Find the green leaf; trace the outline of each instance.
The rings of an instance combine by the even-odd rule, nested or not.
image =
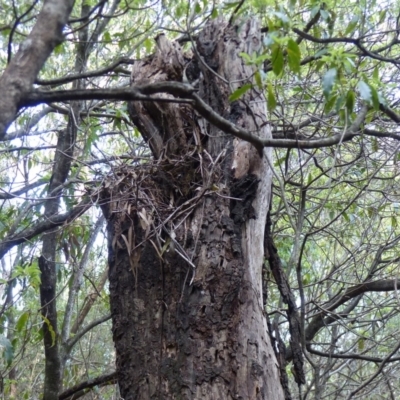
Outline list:
[[[256,65],[260,65],[262,63],[266,60],[269,59],[270,56],[266,53],[265,54],[261,54],[261,55],[257,57],[252,60],[252,63]]]
[[[322,80],[322,82],[323,92],[326,98],[327,99],[328,99],[331,92],[333,86],[336,80],[337,75],[337,71],[336,68],[331,68],[333,69],[328,70],[326,74],[324,76]]]
[[[370,102],[372,101],[372,93],[369,85],[363,81],[359,81],[357,86],[360,93],[361,98],[365,101]]]
[[[334,95],[336,96],[333,96],[328,100],[327,101],[324,108],[324,112],[327,114],[332,110],[334,106],[337,102],[337,98],[338,96]]]
[[[286,13],[282,11],[277,11],[272,13],[277,16],[279,20],[286,24],[290,22],[290,20]]]
[[[238,54],[248,63],[252,63],[250,62],[252,61],[250,56],[246,53],[242,52]]]
[[[324,48],[320,50],[315,54],[315,58],[319,58],[328,53],[328,48]]]
[[[380,108],[380,102],[378,93],[375,88],[370,85],[369,85],[371,92],[372,98],[372,102],[374,109],[378,111]]]
[[[322,9],[320,10],[321,16],[324,20],[328,20],[330,19],[330,15],[329,12],[328,12],[325,10]]]
[[[236,2],[231,2],[233,3],[229,2],[224,4],[224,9],[229,9],[234,8],[240,4],[242,2],[238,1]]]
[[[354,91],[350,90],[349,90],[346,97],[346,107],[350,115],[353,112],[355,103],[355,95]]]
[[[6,337],[2,335],[0,335],[0,347],[3,347],[4,349],[4,357],[8,367],[11,363],[14,357],[14,349],[9,339]]]
[[[272,52],[271,59],[273,73],[278,76],[282,72],[284,64],[283,52],[280,46],[275,46]]]
[[[20,333],[26,328],[27,322],[29,318],[29,312],[24,312],[19,318],[17,322],[16,323],[15,328],[18,333]]]
[[[286,159],[286,154],[285,156],[278,158],[274,163],[275,166],[280,166]]]
[[[342,124],[344,124],[348,122],[347,117],[347,113],[344,109],[340,109],[338,113],[339,115],[339,119]]]
[[[256,83],[258,87],[258,88],[262,89],[263,85],[262,78],[259,71],[256,71],[255,75],[254,75]]]
[[[121,130],[121,119],[119,118],[115,118],[113,122],[113,128],[117,130]]]
[[[263,43],[265,47],[271,47],[276,43],[276,39],[277,37],[276,32],[273,32],[269,33],[264,36]]]
[[[343,60],[343,65],[345,69],[346,72],[350,74],[351,73],[355,70],[356,67],[352,59],[348,57]]]
[[[372,150],[375,152],[377,152],[379,149],[378,141],[376,137],[373,137],[371,140]]]
[[[342,95],[338,97],[335,105],[336,112],[340,112],[338,111],[341,110],[343,105],[345,104],[345,100],[346,100],[344,95]]]
[[[314,17],[320,10],[320,6],[318,5],[314,7],[311,11],[311,18],[315,18]]]
[[[378,21],[379,25],[381,23],[385,20],[387,12],[387,9],[386,8],[382,10],[379,14],[379,23]]]
[[[251,83],[247,83],[236,90],[229,96],[229,101],[232,102],[238,99],[243,95],[250,89],[252,88],[252,84]]]
[[[276,107],[277,104],[274,92],[273,93],[273,88],[271,84],[272,83],[268,83],[267,92],[267,106],[269,111],[273,111]]]
[[[355,29],[359,20],[359,16],[358,15],[354,15],[350,22],[345,31],[344,36],[346,36],[350,33],[352,33]]]
[[[152,51],[153,47],[153,41],[151,39],[147,38],[143,43],[148,54],[149,53]]]
[[[318,61],[315,69],[316,72],[319,72],[320,69],[326,65],[325,62],[326,61]]]
[[[103,35],[103,40],[107,43],[111,43],[112,41],[111,36],[109,32],[110,31],[105,31]]]
[[[42,315],[41,316],[43,320],[47,326],[52,339],[52,346],[54,346],[56,341],[56,334],[53,327],[47,317],[46,317]]]
[[[55,55],[59,55],[65,52],[65,47],[63,46],[64,42],[63,42],[59,44],[54,48],[54,53]]]
[[[380,104],[385,105],[383,106],[388,106],[387,100],[386,100],[380,92],[378,92],[378,97]]]
[[[300,72],[300,68],[301,54],[300,49],[298,45],[293,39],[289,39],[287,47],[287,50],[289,65],[290,68],[293,72],[298,73]]]
[[[373,73],[372,77],[373,76],[374,81],[380,82],[379,81],[379,70],[377,65],[374,69]]]

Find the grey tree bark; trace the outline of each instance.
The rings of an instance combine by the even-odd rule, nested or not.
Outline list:
[[[23,99],[31,90],[34,82],[39,72],[57,44],[61,43],[63,38],[62,31],[72,10],[74,4],[74,0],[46,0],[39,15],[36,23],[32,31],[22,44],[16,54],[8,65],[0,79],[0,92],[8,95],[0,97],[0,141],[4,137],[9,124],[13,121]]]
[[[56,251],[58,240],[57,232],[51,231],[43,236],[42,253],[39,259],[39,266],[41,273],[40,298],[41,298],[41,313],[44,320],[43,327],[45,355],[45,365],[44,400],[56,400],[62,384],[62,366],[59,352],[57,320],[56,293],[57,284],[56,261]],[[59,136],[51,179],[48,190],[49,198],[45,203],[44,218],[50,221],[58,213],[60,200],[62,189],[59,189],[65,181],[69,173],[74,148],[77,129],[74,119],[70,117],[68,127]]]
[[[271,343],[263,310],[262,287],[262,273],[264,250],[264,233],[271,192],[270,150],[257,151],[253,146],[218,129],[194,112],[189,105],[164,102],[134,102],[130,108],[131,117],[152,150],[155,162],[144,165],[119,167],[104,183],[102,194],[102,208],[108,222],[110,295],[114,339],[117,355],[117,373],[121,396],[125,399],[284,399],[276,358]],[[193,54],[183,54],[178,44],[169,42],[162,34],[156,39],[158,48],[155,55],[135,64],[132,73],[132,84],[174,80],[187,80],[198,87],[198,95],[223,117],[263,139],[271,138],[263,95],[254,86],[238,101],[229,102],[228,97],[237,88],[253,81],[253,68],[245,65],[239,54],[243,52],[251,54],[261,46],[258,23],[253,20],[242,21],[239,25],[230,26],[222,20],[214,20],[198,35]],[[167,94],[162,94],[166,101],[172,97]]]

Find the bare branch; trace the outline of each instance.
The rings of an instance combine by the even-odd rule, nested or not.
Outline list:
[[[16,151],[39,151],[43,150],[52,149],[56,148],[55,144],[50,146],[40,146],[36,147],[26,146],[13,147],[7,148],[0,150],[0,154],[6,153],[10,153]]]
[[[74,74],[60,78],[56,79],[49,80],[45,80],[37,79],[34,83],[41,85],[48,85],[53,86],[65,84],[77,80],[87,78],[100,76],[105,75],[110,72],[115,70],[119,65],[124,64],[128,64],[132,65],[134,62],[134,60],[124,57],[122,57],[115,61],[115,62],[108,66],[94,71],[90,71],[79,74]]]
[[[350,393],[350,395],[346,398],[348,399],[352,398],[352,397],[364,388],[368,386],[382,371],[386,363],[390,361],[392,356],[400,349],[400,342],[398,342],[397,346],[392,350],[393,351],[386,356],[382,361],[377,371],[367,380],[356,389]]]
[[[67,341],[66,345],[68,348],[72,348],[85,334],[98,325],[111,319],[111,314],[108,314],[92,322]]]
[[[69,400],[76,399],[82,396],[87,393],[88,389],[90,389],[96,386],[103,387],[101,386],[112,385],[117,382],[117,377],[116,372],[112,372],[112,373],[100,376],[80,383],[66,390],[59,395],[59,400]]]
[[[48,183],[48,180],[40,180],[38,181],[25,186],[22,188],[15,191],[11,193],[9,193],[0,188],[0,191],[5,193],[0,193],[0,200],[12,199],[21,195],[37,187],[45,184]]]
[[[395,279],[390,279],[366,282],[354,286],[347,289],[344,294],[330,302],[330,304],[324,307],[324,310],[314,316],[308,325],[305,331],[305,335],[307,342],[313,339],[320,329],[334,322],[339,318],[345,318],[358,302],[363,294],[369,292],[387,292],[396,290],[396,286],[397,278]],[[348,308],[339,313],[339,315],[330,315],[323,319],[323,314],[333,311],[351,299],[355,299],[354,304],[350,304]]]
[[[380,110],[386,114],[390,119],[397,123],[400,123],[400,116],[399,116],[392,110],[388,107],[382,104],[380,104]]]
[[[61,343],[67,342],[68,337],[70,333],[70,328],[74,304],[82,283],[83,274],[88,262],[90,253],[97,237],[104,223],[104,218],[105,217],[101,216],[96,223],[91,234],[90,238],[87,243],[82,257],[77,268],[76,269],[73,274],[72,283],[70,286],[68,298],[67,303],[65,309],[64,316],[61,333]]]
[[[49,114],[50,113],[55,111],[52,107],[47,107],[42,110],[36,114],[32,116],[27,124],[20,129],[19,130],[7,133],[1,140],[3,141],[7,141],[22,137],[22,136],[26,136],[34,134],[35,133],[30,132],[34,126],[36,126],[42,118]]]
[[[348,141],[360,134],[359,130],[361,125],[364,121],[368,108],[364,106],[353,123],[344,133],[340,133],[327,138],[304,140],[278,139],[261,139],[256,135],[237,126],[221,116],[217,113],[195,93],[196,89],[190,85],[179,82],[158,82],[150,84],[120,89],[99,89],[77,90],[67,90],[47,92],[38,91],[32,92],[25,97],[20,105],[23,106],[33,106],[43,103],[49,103],[57,101],[102,99],[103,100],[140,101],[181,102],[189,102],[200,115],[220,129],[225,132],[231,134],[252,144],[260,151],[264,147],[297,148],[309,149],[333,146],[342,141]],[[175,99],[158,98],[152,97],[150,95],[165,92],[179,97]]]
[[[310,41],[316,43],[321,43],[325,44],[334,43],[350,43],[355,45],[361,52],[364,55],[380,61],[388,62],[396,65],[400,64],[400,61],[393,59],[384,57],[379,55],[374,52],[372,52],[365,48],[361,43],[362,38],[357,38],[357,39],[345,37],[339,38],[317,38],[307,33],[302,31],[297,28],[293,28],[293,31],[297,34],[302,38]]]
[[[359,360],[371,362],[379,363],[383,362],[384,359],[376,357],[366,356],[355,353],[338,354],[336,353],[328,353],[313,349],[310,344],[309,346],[308,344],[307,349],[311,354],[319,355],[317,356],[336,359],[338,359]],[[386,359],[386,363],[400,361],[400,357],[394,357],[387,360]]]
[[[34,225],[27,228],[22,231],[15,234],[10,237],[4,239],[0,244],[0,259],[13,247],[31,239],[40,234],[55,228],[82,215],[85,211],[91,207],[92,203],[90,198],[86,198],[79,204],[66,213],[56,215],[44,221],[39,222]]]

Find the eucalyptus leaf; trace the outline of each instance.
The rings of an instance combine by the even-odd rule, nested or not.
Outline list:
[[[300,70],[301,54],[300,49],[298,45],[293,39],[289,39],[287,47],[287,52],[288,56],[289,66],[293,72],[298,73]]]
[[[331,91],[336,80],[337,75],[337,71],[336,68],[332,68],[327,71],[322,80],[323,93],[327,99],[329,98]]]
[[[29,317],[30,313],[28,312],[24,312],[19,318],[15,326],[16,331],[19,333],[21,333],[26,327]]]
[[[232,102],[238,99],[244,95],[248,90],[252,88],[252,84],[250,83],[248,83],[240,87],[232,93],[229,97],[229,101]]]
[[[273,111],[276,107],[277,104],[275,96],[271,83],[269,83],[267,89],[267,106],[269,111]]]
[[[344,33],[345,36],[353,32],[355,29],[359,21],[359,17],[358,15],[354,15],[351,20]]]
[[[281,73],[283,69],[284,64],[284,60],[283,53],[281,47],[277,45],[278,46],[275,46],[272,52],[271,58],[272,68],[275,75],[279,76]]]
[[[14,349],[9,339],[3,335],[0,335],[0,346],[4,348],[4,358],[6,362],[7,366],[10,366],[14,358]]]
[[[364,101],[371,102],[372,100],[372,94],[371,89],[369,85],[363,81],[359,81],[358,85],[357,85],[360,95],[360,96]]]

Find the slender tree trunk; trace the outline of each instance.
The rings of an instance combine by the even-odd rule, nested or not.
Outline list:
[[[155,157],[154,164],[135,167],[120,167],[104,183],[102,209],[108,220],[110,297],[113,322],[113,334],[117,355],[117,370],[121,396],[125,399],[284,399],[275,355],[271,345],[263,309],[262,292],[263,240],[271,189],[270,150],[260,154],[248,143],[235,139],[205,122],[188,105],[163,102],[153,103],[133,103],[130,110],[132,119],[148,142]],[[228,26],[223,20],[214,20],[199,35],[193,57],[185,59],[178,45],[171,43],[162,35],[156,38],[158,49],[155,55],[135,65],[132,75],[135,85],[141,82],[186,79],[198,86],[198,94],[216,111],[233,122],[264,137],[270,137],[263,96],[253,87],[238,101],[228,102],[229,95],[240,86],[253,82],[253,69],[245,64],[239,55],[242,51],[251,54],[260,49],[259,25],[253,20],[242,21],[240,26]]]
[[[56,301],[57,276],[56,265],[56,253],[58,241],[58,235],[54,232],[49,232],[43,236],[42,254],[39,259],[39,266],[41,273],[41,283],[40,288],[41,310],[43,321],[44,344],[45,350],[45,363],[44,400],[57,400],[62,383],[62,365],[59,351],[58,336],[57,308]],[[74,118],[70,116],[67,128],[60,134],[57,145],[52,175],[48,190],[49,198],[45,203],[44,219],[50,220],[58,213],[62,186],[68,176],[70,169],[76,137],[77,129]],[[71,113],[78,111],[76,106]]]
[[[42,310],[45,354],[45,365],[44,400],[58,400],[58,395],[62,388],[62,380],[64,367],[68,356],[65,352],[65,347],[61,347],[59,341],[59,335],[56,298],[57,279],[56,262],[56,255],[58,240],[58,235],[51,231],[43,236],[42,256],[38,259],[41,272],[41,280],[40,293]],[[50,219],[59,212],[60,199],[63,191],[62,186],[65,182],[69,174],[74,154],[75,145],[80,119],[81,102],[75,100],[71,105],[67,128],[59,135],[53,169],[48,191],[49,197],[45,204],[45,218]],[[85,69],[87,58],[88,26],[80,30],[75,63],[75,70],[78,74]],[[90,9],[89,5],[83,4],[81,10],[81,15],[86,16]],[[73,84],[74,88],[79,89],[85,85],[78,81]]]
[[[42,254],[39,259],[39,266],[41,273],[40,298],[41,302],[41,311],[44,322],[43,323],[44,342],[45,352],[45,361],[44,400],[57,400],[59,391],[62,384],[62,366],[59,352],[58,337],[58,330],[56,296],[57,281],[56,260],[56,253],[58,240],[56,232],[49,232],[43,236]],[[53,169],[48,191],[49,198],[45,203],[44,219],[50,220],[58,213],[62,186],[69,174],[70,168],[76,137],[77,128],[74,118],[70,116],[67,128],[60,134],[57,145]],[[76,113],[77,108],[73,109]]]

